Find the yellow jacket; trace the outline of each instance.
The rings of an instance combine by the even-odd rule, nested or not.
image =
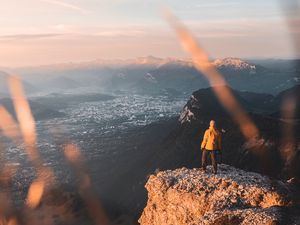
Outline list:
[[[213,127],[208,127],[210,128],[206,130],[204,136],[201,146],[201,149],[212,150],[221,150],[221,134],[217,129]]]

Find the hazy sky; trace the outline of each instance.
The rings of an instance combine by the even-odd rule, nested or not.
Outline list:
[[[130,58],[151,55],[162,57],[186,57],[179,44],[173,31],[161,17],[160,12],[162,6],[169,6],[174,12],[188,27],[195,35],[212,57],[224,57],[228,56],[252,58],[282,58],[293,57],[292,46],[283,14],[277,0],[141,0],[7,0],[0,1],[0,66],[17,66],[47,64],[62,62],[70,62],[85,61],[104,58]]]

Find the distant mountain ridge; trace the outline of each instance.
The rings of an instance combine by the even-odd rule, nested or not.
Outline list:
[[[3,71],[0,71],[0,97],[4,97],[10,94],[9,86],[8,82],[9,74]],[[25,81],[23,81],[24,91],[25,89],[26,94],[31,94],[36,93],[40,91],[37,87]]]
[[[187,59],[169,58],[160,58],[151,56],[125,60],[97,60],[79,63],[68,63],[36,67],[28,68],[20,68],[15,70],[27,83],[37,88],[41,87],[42,91],[51,92],[54,90],[59,92],[83,90],[89,92],[102,91],[111,94],[117,92],[130,92],[142,94],[168,93],[168,90],[175,90],[180,94],[185,94],[201,88],[209,87],[209,83],[205,77],[195,69],[191,60]],[[228,57],[230,58],[218,59],[211,62],[223,75],[228,84],[236,90],[261,93],[276,94],[299,83],[300,85],[300,76],[297,68],[292,67],[293,63],[282,61],[281,64],[286,66],[277,67],[277,61],[271,62],[260,65],[258,61],[251,61]],[[267,67],[262,66],[267,64]]]
[[[72,69],[87,68],[91,68],[101,66],[126,66],[133,65],[156,66],[158,67],[163,65],[170,64],[182,66],[188,66],[193,67],[192,59],[187,59],[171,57],[163,58],[151,56],[133,58],[131,59],[98,59],[90,61],[74,63],[73,62],[56,64],[44,65],[33,67],[25,67],[20,69],[54,69],[63,70]],[[237,69],[246,69],[250,68],[255,69],[255,65],[249,63],[244,60],[238,58],[229,57],[225,58],[212,60],[212,64],[218,67],[234,67]]]

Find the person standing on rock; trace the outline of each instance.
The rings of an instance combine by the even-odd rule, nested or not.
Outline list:
[[[207,154],[210,154],[211,159],[213,167],[213,171],[215,175],[217,173],[217,169],[216,152],[221,150],[221,133],[217,130],[215,121],[213,120],[210,121],[210,126],[205,132],[203,140],[201,144],[202,156],[202,168],[205,172],[206,171],[207,159]]]

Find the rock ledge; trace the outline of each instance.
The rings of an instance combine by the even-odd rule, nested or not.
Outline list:
[[[243,171],[227,165],[221,164],[217,175],[213,175],[209,166],[207,174],[199,169],[192,169],[182,168],[174,170],[169,170],[160,172],[155,175],[151,175],[146,185],[148,192],[148,202],[138,222],[142,225],[189,225],[214,224],[280,224],[282,219],[281,208],[291,205],[290,193],[287,187],[284,183],[269,178],[256,173]]]

